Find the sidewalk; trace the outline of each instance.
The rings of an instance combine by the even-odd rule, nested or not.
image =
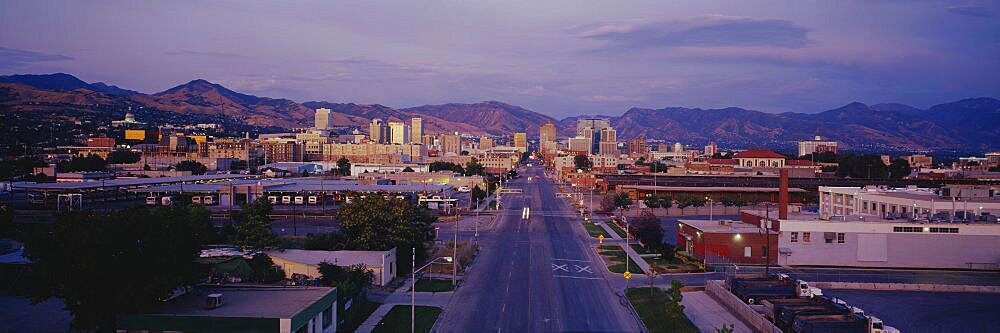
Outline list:
[[[450,301],[454,292],[439,292],[435,293],[429,292],[417,292],[411,297],[409,290],[412,285],[412,281],[408,278],[401,287],[391,294],[385,297],[382,304],[359,326],[356,332],[363,333],[372,332],[384,316],[396,305],[410,305],[412,300],[414,304],[418,305],[439,307],[443,309]]]
[[[697,292],[687,292],[683,293],[682,305],[685,307],[684,311],[687,316],[698,328],[702,332],[714,332],[716,328],[720,328],[724,325],[734,325],[734,332],[752,332],[752,330],[703,291]]]
[[[611,227],[606,224],[610,223],[614,223],[610,221],[598,221],[594,220],[594,223],[600,223],[600,225],[611,237],[611,239],[616,240],[622,240],[624,239],[620,237],[618,233],[614,231]]]

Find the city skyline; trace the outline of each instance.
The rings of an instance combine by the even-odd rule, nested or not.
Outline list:
[[[271,97],[402,106],[500,100],[558,118],[581,114],[619,115],[630,107],[678,106],[708,108],[734,106],[774,113],[787,111],[813,113],[835,108],[850,100],[871,103],[897,102],[924,108],[942,101],[989,95],[1000,87],[1000,80],[988,74],[998,70],[989,56],[999,51],[995,2],[853,2],[799,7],[777,2],[761,4],[633,3],[627,6],[572,6],[554,2],[540,5],[462,4],[317,4],[283,5],[208,3],[191,13],[183,3],[137,5],[111,2],[94,4],[6,3],[0,38],[0,72],[5,74],[68,72],[89,82],[102,81],[151,94],[195,78],[204,78],[242,92]],[[174,29],[152,28],[171,25],[176,15],[184,15],[187,23]],[[43,17],[51,24],[41,27],[29,26]],[[34,30],[47,38],[18,32]]]

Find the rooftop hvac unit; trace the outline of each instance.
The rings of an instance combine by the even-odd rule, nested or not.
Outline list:
[[[214,309],[222,306],[223,304],[222,293],[215,293],[209,294],[206,298],[204,308],[207,309]]]

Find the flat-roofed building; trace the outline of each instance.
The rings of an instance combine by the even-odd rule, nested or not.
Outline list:
[[[526,133],[522,132],[518,132],[513,134],[513,146],[519,151],[523,153],[527,151],[528,148],[527,143],[527,137]]]
[[[324,251],[291,249],[270,251],[266,254],[273,259],[275,265],[283,268],[288,279],[297,274],[306,276],[310,278],[320,278],[319,264],[324,262],[344,267],[362,264],[373,273],[372,285],[384,286],[393,280],[396,275],[396,248],[384,251]]]
[[[337,289],[328,287],[246,286],[227,286],[199,287],[185,294],[160,303],[148,311],[119,315],[116,321],[116,332],[124,333],[131,332],[272,332],[289,333],[296,332],[331,333],[337,330]]]
[[[327,108],[320,108],[315,110],[315,116],[314,127],[318,129],[326,129],[330,128],[333,124],[331,114],[331,110]]]
[[[1000,214],[1000,197],[997,193],[1000,188],[989,186],[957,185],[949,185],[939,189],[917,188],[888,188],[869,186],[864,188],[854,187],[839,187],[819,186],[820,205],[819,214],[820,219],[835,219],[839,217],[850,216],[858,217],[862,219],[881,218],[918,220],[923,221],[968,221],[993,219]]]
[[[804,140],[798,142],[798,156],[827,152],[838,153],[838,141],[826,140],[819,136],[815,136],[812,140]]]

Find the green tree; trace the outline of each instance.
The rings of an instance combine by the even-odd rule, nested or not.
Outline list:
[[[233,214],[233,229],[232,242],[236,245],[244,249],[256,251],[262,251],[276,244],[277,238],[272,231],[270,216],[272,209],[270,202],[264,197],[259,197],[258,199],[250,203],[242,205],[240,210]]]
[[[478,175],[484,175],[484,167],[476,158],[472,158],[467,164],[465,168],[465,173],[467,176]]]
[[[705,198],[688,195],[679,195],[674,198],[677,203],[677,207],[683,210],[684,208],[689,207],[701,207],[705,205],[706,201]]]
[[[677,247],[676,245],[664,242],[661,242],[659,249],[660,254],[661,258],[668,260],[672,260],[676,257]]]
[[[310,233],[306,235],[306,239],[303,243],[303,249],[310,250],[316,250],[333,251],[345,249],[348,243],[348,239],[341,232],[331,232],[329,233]]]
[[[341,229],[349,241],[350,248],[360,250],[375,250],[382,251],[397,248],[398,267],[401,274],[410,268],[410,249],[416,247],[418,258],[425,258],[427,245],[434,239],[432,224],[438,219],[424,205],[415,206],[406,201],[395,198],[385,198],[381,196],[369,196],[365,198],[357,198],[350,203],[345,204],[337,211],[337,219],[340,223]]]
[[[580,169],[585,171],[589,171],[592,166],[592,162],[586,155],[580,154],[574,157],[574,165],[576,169]]]
[[[117,314],[149,310],[180,287],[194,285],[205,273],[195,261],[203,244],[212,237],[210,214],[204,207],[176,205],[151,209],[142,206],[109,213],[89,211],[67,213],[57,216],[56,222],[44,231],[26,238],[25,254],[32,262],[32,287],[27,291],[33,302],[40,302],[52,297],[62,299],[68,311],[73,315],[72,326],[80,330],[113,331]]]
[[[70,161],[64,161],[57,164],[57,169],[61,172],[85,172],[106,171],[107,167],[107,162],[99,156],[91,154],[85,157],[77,156],[72,157]]]
[[[665,314],[671,318],[684,318],[684,305],[681,304],[683,297],[681,290],[684,286],[681,281],[675,279],[671,281],[671,286],[667,291],[667,301],[665,305]]]
[[[646,197],[643,201],[646,207],[651,208],[658,208],[660,207],[660,203],[659,196],[653,196],[651,195]]]
[[[201,175],[206,173],[207,167],[203,164],[199,162],[191,160],[185,160],[187,161],[182,161],[176,164],[175,170],[180,171],[190,171],[194,175]]]
[[[339,175],[344,176],[350,175],[351,164],[349,160],[345,157],[342,157],[336,161],[337,168]]]
[[[107,163],[112,164],[129,164],[138,162],[142,158],[140,153],[127,150],[119,149],[120,150],[115,150],[108,154]]]
[[[904,159],[899,158],[894,160],[893,160],[888,168],[888,174],[890,178],[895,179],[901,179],[909,175],[912,171],[910,164]]]
[[[735,332],[734,329],[734,324],[722,324],[724,325],[720,328],[715,328],[716,332],[717,333],[731,333]]]
[[[849,154],[845,155],[841,155],[838,161],[838,167],[836,171],[837,176],[841,177],[860,178],[869,178],[878,179],[885,178],[888,172],[888,167],[885,165],[880,156],[871,154],[860,155],[854,155]]]
[[[477,205],[483,201],[487,195],[486,191],[483,190],[477,185],[471,189],[470,195],[473,206]]]
[[[614,196],[614,207],[623,211],[629,209],[633,203],[632,199],[631,199],[627,193],[622,192]]]
[[[457,173],[465,174],[465,170],[462,166],[454,163],[441,161],[437,161],[429,164],[429,171],[433,172],[438,171],[451,171]]]
[[[668,168],[668,166],[664,163],[658,161],[654,161],[646,164],[650,167],[650,172],[659,173],[666,172]]]
[[[348,318],[345,314],[344,307],[348,300],[354,299],[353,303],[358,306],[360,302],[366,302],[365,292],[371,284],[373,280],[373,272],[362,264],[344,267],[325,262],[319,263],[319,271],[321,275],[321,284],[327,286],[336,287],[338,292],[338,318]],[[361,308],[356,306],[351,309]]]
[[[282,268],[274,264],[273,260],[266,253],[256,253],[252,258],[250,264],[251,267],[254,272],[254,280],[259,283],[270,284],[284,280],[285,274]]]
[[[804,155],[797,159],[804,160],[813,161],[817,163],[834,163],[838,162],[838,157],[836,153],[828,151],[822,152],[814,154],[810,154]]]
[[[652,249],[658,248],[663,241],[664,231],[659,219],[649,211],[641,211],[640,215],[634,218],[630,222],[630,227],[629,232],[633,235],[643,244]]]
[[[46,162],[34,157],[24,157],[19,159],[9,160],[4,160],[0,161],[0,179],[8,180],[13,178],[26,176],[32,174],[35,167],[41,167],[46,166]]]

